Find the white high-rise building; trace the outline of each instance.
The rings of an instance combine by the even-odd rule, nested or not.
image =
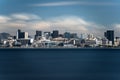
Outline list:
[[[28,39],[28,32],[24,32],[24,39]]]

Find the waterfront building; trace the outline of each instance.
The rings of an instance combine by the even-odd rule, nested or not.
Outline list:
[[[79,45],[80,45],[80,40],[75,38],[73,38],[69,40],[68,43],[68,44]]]
[[[114,30],[107,30],[104,34],[104,35],[109,41],[109,42],[112,41],[112,45],[114,45]],[[108,44],[109,44],[110,43],[108,43]]]
[[[87,46],[91,47],[95,47],[96,45],[96,41],[94,40],[85,40],[85,44],[87,48]]]
[[[21,32],[20,28],[19,30],[18,28],[17,35],[17,39],[28,39],[28,32]]]
[[[102,45],[104,46],[108,45],[108,39],[104,38],[102,38]]]
[[[120,46],[120,37],[116,37],[115,42],[115,46]]]
[[[29,39],[17,39],[17,42],[21,43],[21,45],[31,45],[31,40]]]
[[[57,30],[53,30],[52,37],[53,38],[57,38],[59,35],[59,31]]]
[[[102,45],[102,40],[98,38],[93,39],[96,41],[95,47],[96,45],[97,47]]]
[[[35,36],[35,40],[38,40],[42,35],[42,31],[38,31],[37,29]]]

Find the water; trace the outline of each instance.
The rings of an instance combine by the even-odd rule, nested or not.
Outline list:
[[[0,49],[0,80],[120,80],[120,50],[118,49]]]

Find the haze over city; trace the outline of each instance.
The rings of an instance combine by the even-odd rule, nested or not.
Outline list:
[[[35,34],[35,30],[52,31],[53,29],[65,32],[66,31],[76,32],[81,33],[94,33],[92,34],[103,36],[103,32],[104,32],[109,29],[113,29],[115,32],[116,36],[119,36],[120,34],[120,10],[119,12],[120,5],[118,0],[102,0],[100,1],[92,0],[51,0],[0,0],[0,32],[7,32],[12,34],[16,34],[16,32],[15,32],[18,28],[23,30],[29,32],[29,34],[33,35]]]

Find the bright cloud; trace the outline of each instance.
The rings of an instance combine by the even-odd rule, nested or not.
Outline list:
[[[0,23],[5,23],[9,21],[10,20],[12,19],[6,16],[0,16]]]
[[[65,1],[61,2],[54,2],[46,3],[32,4],[32,6],[38,7],[42,7],[55,6],[64,6],[77,5],[81,5],[94,6],[116,6],[120,5],[119,3],[105,2],[90,2],[76,1]]]
[[[11,17],[18,20],[31,20],[40,19],[40,17],[36,15],[30,14],[12,14]]]
[[[74,5],[78,3],[73,1],[71,2],[59,2],[47,3],[34,4],[31,6],[61,6],[70,5]]]

